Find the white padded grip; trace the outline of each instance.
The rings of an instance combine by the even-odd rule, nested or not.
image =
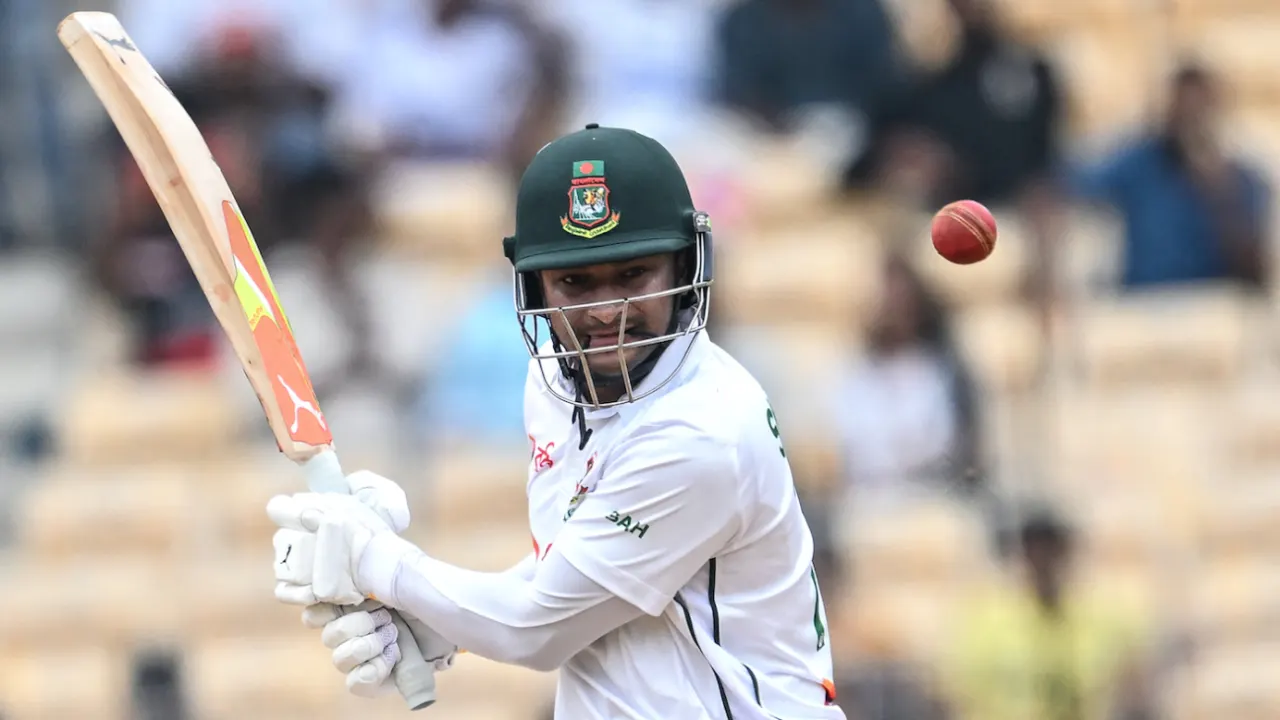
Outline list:
[[[393,679],[397,689],[407,702],[412,711],[420,710],[433,705],[436,699],[434,669],[423,657],[409,628],[397,612],[392,611],[393,619],[399,632],[399,645],[402,657],[393,670]],[[350,489],[335,452],[323,451],[310,459],[303,465],[309,489],[313,492],[322,492],[350,494]]]

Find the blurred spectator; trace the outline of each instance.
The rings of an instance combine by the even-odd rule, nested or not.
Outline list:
[[[945,705],[929,691],[919,668],[909,663],[888,659],[874,659],[857,663],[837,672],[843,677],[837,683],[838,704],[846,713],[848,720],[947,720],[949,716]]]
[[[1071,530],[1053,510],[1038,508],[1018,520],[1016,563],[1021,573],[1020,585],[999,585],[959,613],[955,642],[944,663],[954,709],[962,716],[990,720],[1049,720],[1102,717],[1127,718],[1149,717],[1140,684],[1144,635],[1140,617],[1101,594],[1089,593],[1071,581],[1074,543]]]
[[[432,367],[425,379],[426,390],[419,400],[419,418],[432,442],[446,443],[463,441],[481,444],[492,442],[506,447],[524,435],[524,394],[530,359],[514,308],[510,274],[499,272],[490,282],[482,283],[474,290],[477,301],[460,313],[457,327],[448,331],[450,339],[442,359]]]
[[[677,149],[685,140],[691,142],[709,126],[704,117],[710,107],[713,73],[715,8],[709,3],[684,0],[611,0],[608,6],[609,28],[607,33],[584,31],[583,6],[572,0],[547,0],[534,4],[543,17],[560,31],[568,46],[568,82],[573,91],[567,99],[567,129],[576,131],[588,123],[632,128]]]
[[[337,155],[324,136],[323,123],[329,100],[326,89],[298,77],[271,55],[265,38],[248,28],[227,26],[187,67],[187,71],[170,78],[170,87],[202,130],[265,256],[284,242],[301,241],[317,251],[328,290],[353,336],[352,371],[368,371],[372,365],[367,319],[349,270],[352,245],[370,226],[361,170]],[[184,360],[210,361],[217,335],[207,303],[134,161],[111,130],[115,159],[119,166],[116,203],[106,237],[95,252],[98,277],[123,306],[141,335],[135,361],[147,364]]]
[[[942,68],[915,79],[895,104],[874,120],[870,144],[851,166],[845,178],[850,187],[883,186],[934,208],[956,199],[969,198],[990,205],[1024,202],[1045,185],[1055,159],[1061,100],[1057,76],[1042,52],[1013,40],[1003,30],[991,0],[947,0],[962,31],[958,50]]]
[[[341,82],[341,116],[345,129],[362,144],[389,158],[474,159],[498,162],[518,176],[538,149],[557,134],[567,86],[563,44],[521,5],[483,0],[388,0],[370,15],[360,52],[355,54]]]
[[[172,653],[160,651],[142,652],[134,658],[132,685],[132,712],[130,717],[136,720],[186,720],[189,715],[179,659]]]
[[[1233,279],[1258,288],[1266,285],[1269,275],[1265,255],[1271,199],[1270,189],[1258,169],[1229,155],[1221,132],[1222,92],[1217,79],[1202,67],[1187,64],[1176,73],[1172,83],[1170,103],[1162,125],[1117,151],[1101,165],[1075,174],[1070,185],[1077,197],[1109,204],[1120,214],[1126,226],[1121,284],[1126,288],[1195,281]]]
[[[942,707],[923,684],[917,667],[890,657],[860,656],[845,629],[853,622],[851,589],[853,581],[848,572],[849,558],[845,556],[835,524],[840,517],[837,505],[818,495],[801,494],[801,502],[814,538],[814,569],[819,581],[831,636],[837,639],[834,648],[836,701],[850,720],[943,720]]]
[[[900,60],[894,28],[880,0],[741,0],[724,15],[718,28],[720,101],[778,130],[788,130],[797,112],[810,106],[843,106],[865,117],[875,117],[895,88],[900,76]]]
[[[846,457],[846,482],[856,504],[904,501],[919,494],[972,489],[982,484],[977,391],[951,337],[947,311],[906,259],[896,253],[885,260],[879,305],[867,331],[867,354],[843,379],[836,394],[838,432]]]

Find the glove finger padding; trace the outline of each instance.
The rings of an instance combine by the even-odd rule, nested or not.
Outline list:
[[[292,495],[278,495],[271,498],[267,506],[267,513],[270,519],[282,528],[305,532],[314,532],[323,516],[323,498],[318,495],[310,493],[300,493]]]
[[[384,608],[376,608],[371,611],[357,611],[345,612],[325,625],[321,635],[322,641],[327,648],[333,649],[350,640],[372,634],[382,627],[391,623],[391,616],[389,611]]]
[[[309,629],[322,629],[327,625],[346,614],[349,608],[328,603],[316,603],[304,607],[301,617],[302,624]],[[356,611],[364,608],[350,609]]]
[[[319,600],[313,591],[312,585],[296,585],[285,582],[277,582],[275,589],[275,596],[277,600],[285,604],[305,606],[309,606],[317,604]]]
[[[407,498],[403,489],[394,481],[367,470],[362,470],[349,475],[347,479],[352,495],[372,510],[397,533],[401,533],[409,526],[411,519]]]
[[[342,672],[350,672],[360,665],[381,658],[389,662],[388,668],[399,660],[400,654],[396,641],[398,634],[397,627],[389,622],[388,617],[388,623],[367,634],[345,640],[334,648],[333,663]]]
[[[355,610],[329,604],[318,604],[304,611],[304,623],[311,623],[327,617],[334,618],[324,625],[321,638],[325,645],[333,650],[333,665],[345,674],[348,690],[354,695],[372,698],[386,693],[393,686],[388,680],[402,656],[397,642],[399,630],[390,611],[373,602],[366,602],[360,607],[373,609]]]

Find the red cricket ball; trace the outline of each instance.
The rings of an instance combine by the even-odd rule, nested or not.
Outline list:
[[[934,247],[941,256],[956,264],[970,264],[978,262],[989,256],[994,249],[997,237],[996,221],[990,211],[980,203],[970,200],[961,200],[950,203],[937,212],[932,221],[931,234]]]

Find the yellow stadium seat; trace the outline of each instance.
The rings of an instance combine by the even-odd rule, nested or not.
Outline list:
[[[306,628],[301,623],[302,608],[279,603],[274,597],[273,552],[271,545],[267,543],[254,553],[242,552],[224,557],[206,559],[184,568],[181,585],[175,591],[182,597],[174,601],[180,608],[183,638],[200,641],[226,637],[275,637],[304,636],[318,639],[316,632]]]
[[[1164,562],[1182,562],[1192,553],[1197,540],[1203,496],[1194,485],[1128,483],[1122,478],[1114,478],[1109,482],[1093,484],[1074,496],[1072,506],[1082,530],[1082,545],[1086,556],[1106,562],[1154,565]]]
[[[1274,467],[1280,463],[1280,403],[1276,402],[1278,387],[1276,383],[1253,383],[1242,389],[1233,400],[1230,410],[1231,453],[1236,462],[1245,467]]]
[[[713,311],[726,317],[754,322],[788,322],[800,317],[806,322],[825,321],[850,325],[866,315],[874,300],[881,268],[879,248],[873,243],[864,241],[844,223],[832,223],[816,233],[807,225],[773,232],[743,244],[726,244],[717,251],[717,281]]]
[[[94,718],[100,720],[126,720],[129,716],[129,667],[126,657],[101,647],[82,646],[73,648],[14,652],[7,647],[0,654],[0,709],[6,720],[53,720],[63,718]]]
[[[432,556],[467,569],[490,572],[502,571],[518,563],[533,551],[532,537],[527,520],[519,524],[493,523],[462,529],[443,529],[430,526],[410,529],[406,537],[416,543]]]
[[[997,392],[1015,392],[1027,390],[1033,386],[1040,370],[1044,347],[1041,325],[1035,313],[1027,306],[1011,304],[971,308],[956,315],[953,322],[956,336],[965,357],[976,374],[982,388]]]
[[[498,241],[512,230],[512,185],[501,168],[481,163],[430,162],[401,164],[390,169],[374,190],[374,205],[384,248],[396,255],[420,258],[466,260],[482,263],[493,262]]]
[[[45,561],[74,556],[105,556],[115,554],[131,554],[163,558],[189,552],[196,539],[192,537],[199,509],[189,480],[180,467],[143,466],[109,471],[65,468],[32,487],[18,515],[18,541],[24,549]]]
[[[136,464],[154,462],[191,462],[219,457],[233,445],[238,425],[235,407],[221,383],[210,373],[120,371],[103,373],[85,378],[66,403],[59,430],[67,461],[83,465],[108,464]]]
[[[184,662],[184,676],[197,717],[213,720],[257,720],[298,719],[314,717],[338,720],[340,704],[347,693],[343,676],[332,667],[331,654],[315,636],[284,637],[254,636],[209,640],[190,644]]]
[[[1065,220],[1061,229],[1062,236],[1052,251],[1058,266],[1057,274],[1066,298],[1075,303],[1087,302],[1093,299],[1100,287],[1114,287],[1119,273],[1124,227],[1122,220],[1115,214],[1103,208],[1084,206],[1064,211]]]
[[[1220,18],[1240,18],[1273,16],[1280,15],[1275,5],[1269,0],[1174,0],[1171,7],[1179,16],[1191,19]]]
[[[838,378],[855,358],[859,340],[854,327],[793,320],[787,324],[737,325],[720,332],[716,339],[756,377],[771,399],[789,455],[794,443],[797,453],[809,448],[823,455],[836,439],[831,418],[841,399],[831,395],[833,378]],[[815,462],[822,462],[823,458],[814,456]]]
[[[1225,424],[1217,405],[1218,396],[1208,389],[1155,387],[1120,391],[1096,388],[1066,392],[1056,396],[1050,410],[1053,433],[1052,457],[1064,490],[1092,492],[1102,486],[1113,488],[1161,489],[1190,486],[1220,473],[1222,459],[1221,429]]]
[[[813,219],[835,211],[837,201],[830,176],[816,165],[813,157],[795,143],[766,136],[755,136],[752,140],[750,160],[737,177],[744,213],[743,221],[750,224],[784,227],[790,225],[805,225]]]
[[[1216,720],[1227,718],[1234,720],[1273,720],[1280,705],[1280,687],[1274,680],[1280,676],[1280,658],[1273,644],[1256,642],[1214,649],[1199,656],[1194,664],[1175,685],[1181,688],[1177,694],[1181,704],[1194,708],[1190,717],[1198,720]]]
[[[524,527],[528,525],[526,488],[532,450],[530,441],[520,445],[499,448],[461,447],[437,448],[428,459],[422,475],[426,489],[420,503],[415,503],[415,516],[422,517],[422,522],[445,533],[487,523],[508,524]]]
[[[1272,552],[1280,560],[1280,523],[1276,522],[1280,507],[1280,477],[1271,482],[1242,485],[1231,484],[1218,487],[1218,492],[1208,493],[1201,517],[1203,533],[1202,540],[1206,551],[1218,554],[1230,554],[1260,552]]]
[[[170,567],[146,560],[119,560],[95,559],[54,565],[43,563],[18,563],[0,570],[0,586],[23,589],[0,596],[0,649],[25,647],[50,648],[102,642],[119,648],[166,640],[180,635],[185,594],[178,577]]]
[[[1207,288],[1181,288],[1130,294],[1123,297],[1097,301],[1082,309],[1079,330],[1080,352],[1087,380],[1097,385],[1150,384],[1171,381],[1185,383],[1216,384],[1235,379],[1243,367],[1258,308],[1231,286]]]
[[[1225,78],[1231,87],[1253,102],[1261,99],[1280,100],[1280,80],[1276,76],[1277,63],[1274,43],[1280,28],[1280,14],[1273,11],[1269,16],[1252,13],[1229,17],[1225,15],[1213,18],[1183,20],[1181,29],[1185,40],[1208,65]]]
[[[941,643],[946,641],[955,597],[949,592],[911,583],[894,584],[868,581],[861,591],[856,591],[848,601],[851,614],[845,639],[853,643],[857,653],[889,658],[933,659],[942,649]]]
[[[1083,28],[1056,33],[1047,39],[1049,50],[1062,79],[1067,105],[1067,124],[1073,135],[1086,138],[1113,137],[1117,127],[1129,127],[1144,121],[1147,115],[1153,87],[1162,87],[1163,76],[1156,63],[1152,45],[1160,39],[1158,34],[1139,23],[1112,23],[1100,28]]]
[[[1242,554],[1220,559],[1212,558],[1201,566],[1190,598],[1192,618],[1202,636],[1219,642],[1252,638],[1272,626],[1280,619],[1280,612],[1276,606],[1276,599],[1280,594],[1280,581],[1275,577],[1275,553],[1256,553],[1252,557]]]
[[[253,451],[246,449],[236,454],[244,459],[236,463],[221,462],[209,463],[193,471],[201,499],[202,521],[210,525],[217,541],[232,549],[247,549],[254,551],[271,547],[271,539],[277,527],[266,514],[267,503],[274,495],[302,492],[307,489],[304,471],[278,453],[262,456],[255,455]]]
[[[883,513],[863,514],[848,518],[846,540],[857,577],[869,584],[905,582],[925,582],[961,585],[980,576],[988,569],[987,542],[983,527],[970,509],[944,501],[928,501],[917,505]]]
[[[1134,13],[1130,4],[1113,0],[1083,0],[1071,3],[1061,3],[1050,0],[999,0],[1001,17],[1008,25],[1033,39],[1045,39],[1065,31],[1108,27],[1121,22],[1132,21]]]

